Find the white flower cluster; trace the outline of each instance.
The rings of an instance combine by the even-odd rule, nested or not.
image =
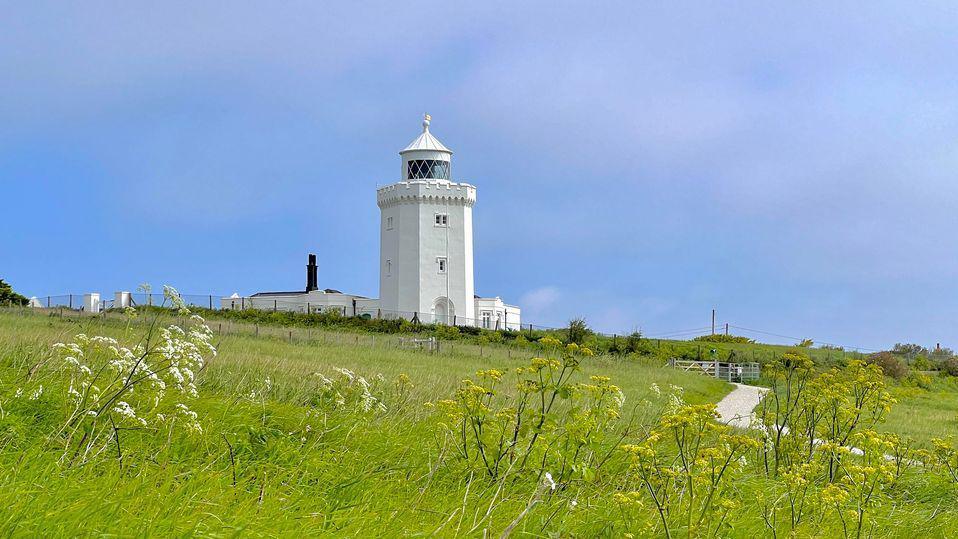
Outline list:
[[[137,416],[132,406],[124,401],[118,401],[112,410],[119,415],[139,423],[143,426],[147,425],[146,420]]]
[[[185,397],[197,397],[196,373],[203,367],[206,355],[215,356],[216,350],[212,343],[213,333],[201,317],[193,316],[185,327],[172,325],[159,331],[159,342],[152,345],[137,345],[131,348],[121,346],[113,337],[76,335],[74,342],[54,344],[54,350],[61,360],[70,377],[67,395],[75,407],[74,414],[96,418],[106,409],[122,420],[146,427],[151,412],[161,405],[168,388],[172,387]],[[189,429],[193,431],[200,430],[196,415],[184,403],[176,403],[176,416],[184,419]],[[180,298],[173,288],[166,287],[164,292],[173,297]],[[162,423],[167,417],[158,413],[153,416]],[[137,414],[133,406],[141,410],[148,409],[146,413]],[[34,396],[38,399],[42,391],[41,387]]]
[[[216,350],[212,343],[212,331],[204,323],[187,331],[178,326],[173,325],[161,330],[161,345],[156,349],[166,367],[166,382],[191,397],[197,396],[195,381],[196,372],[204,365],[204,354],[216,355]],[[163,383],[162,379],[158,380]]]
[[[346,368],[333,368],[341,376],[335,381],[318,372],[313,375],[319,382],[321,392],[328,395],[337,408],[345,407],[348,402],[357,402],[360,409],[364,412],[376,411],[381,412],[386,411],[386,407],[382,400],[374,394],[374,386],[367,379]],[[374,377],[377,382],[385,381],[381,374]]]
[[[189,310],[185,302],[179,292],[174,287],[164,284],[163,291],[164,298],[170,302],[170,307],[173,309],[178,311],[182,314],[189,314]]]
[[[626,401],[626,396],[620,388],[616,388],[614,392],[612,393],[611,397],[616,408],[621,409]]]
[[[673,412],[685,405],[684,397],[683,399],[684,388],[670,383],[669,387],[668,402],[665,409],[669,412]]]

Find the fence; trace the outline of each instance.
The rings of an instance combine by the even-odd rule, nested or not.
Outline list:
[[[734,363],[714,361],[702,361],[680,360],[673,358],[668,361],[669,367],[677,368],[689,372],[699,372],[705,375],[729,382],[740,382],[756,380],[760,378],[760,367],[758,363]]]
[[[567,328],[516,321],[505,309],[501,318],[495,316],[475,318],[454,314],[445,316],[432,313],[405,311],[392,311],[369,306],[363,303],[375,301],[331,292],[340,304],[316,304],[290,299],[290,296],[274,295],[225,297],[213,294],[182,294],[182,299],[187,305],[213,310],[246,310],[251,309],[264,311],[308,313],[316,314],[333,312],[344,317],[355,317],[367,319],[406,320],[413,323],[479,327],[485,329],[535,333],[542,332],[563,331]],[[778,352],[771,349],[758,349],[745,344],[704,342],[688,344],[695,347],[695,360],[706,360],[710,349],[717,349],[730,355],[729,360],[750,360],[755,363],[771,361]],[[99,298],[92,310],[85,303],[90,294],[64,294],[38,297],[31,300],[31,306],[96,312],[124,306],[117,303],[118,298]],[[823,361],[828,364],[834,361],[843,361],[849,357],[862,358],[864,353],[872,350],[854,347],[832,348],[805,349],[814,359]],[[710,334],[710,326],[655,334],[643,334],[642,338],[650,340],[659,348],[663,340],[685,340]],[[132,306],[150,305],[169,306],[162,293],[131,293],[128,300]],[[596,335],[610,340],[614,349],[629,335],[593,331]],[[728,325],[745,333],[775,336],[799,341],[799,339],[733,325]]]
[[[476,318],[457,314],[445,315],[428,312],[389,310],[363,304],[372,300],[344,295],[332,294],[337,303],[312,303],[287,297],[266,295],[227,297],[212,295],[182,294],[181,298],[189,306],[217,310],[241,310],[254,309],[263,311],[292,312],[307,314],[334,313],[346,317],[352,316],[368,319],[402,319],[414,323],[480,327],[484,329],[520,331],[525,330],[553,331],[561,328],[522,323],[518,313],[505,308],[499,311],[490,311],[489,315]],[[89,294],[65,294],[36,298],[34,307],[57,308],[62,307],[95,313],[114,308],[125,307],[118,295],[113,298],[98,298],[94,306],[89,303]],[[168,301],[161,293],[133,293],[129,295],[130,306],[170,306]]]

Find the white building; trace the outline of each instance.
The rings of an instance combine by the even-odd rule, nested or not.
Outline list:
[[[474,293],[473,231],[472,216],[477,188],[469,183],[453,181],[451,162],[452,152],[429,132],[430,118],[426,114],[421,134],[401,152],[400,181],[377,189],[377,203],[381,211],[380,244],[380,296],[379,300],[318,288],[314,254],[307,266],[307,286],[305,291],[259,293],[249,297],[235,296],[221,299],[221,307],[234,309],[253,308],[311,312],[334,310],[344,315],[395,318],[459,325],[476,325],[491,329],[521,329],[521,309],[506,304],[498,297],[481,298]]]

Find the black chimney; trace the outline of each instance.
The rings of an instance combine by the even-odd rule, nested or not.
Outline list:
[[[307,277],[306,292],[310,292],[318,289],[317,269],[316,260],[316,254],[308,254]]]

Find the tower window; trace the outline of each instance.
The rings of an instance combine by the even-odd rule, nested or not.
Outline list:
[[[407,179],[449,179],[449,162],[438,160],[412,160],[407,162]]]
[[[435,216],[435,225],[443,227],[448,226],[448,215],[444,214],[437,213]]]
[[[386,277],[391,276],[391,260],[387,260],[386,263]]]
[[[386,226],[387,230],[392,230],[393,228],[393,218],[392,216],[388,216],[387,219]]]
[[[437,259],[438,273],[443,274],[445,274],[447,270],[447,259],[444,257],[437,257]]]

